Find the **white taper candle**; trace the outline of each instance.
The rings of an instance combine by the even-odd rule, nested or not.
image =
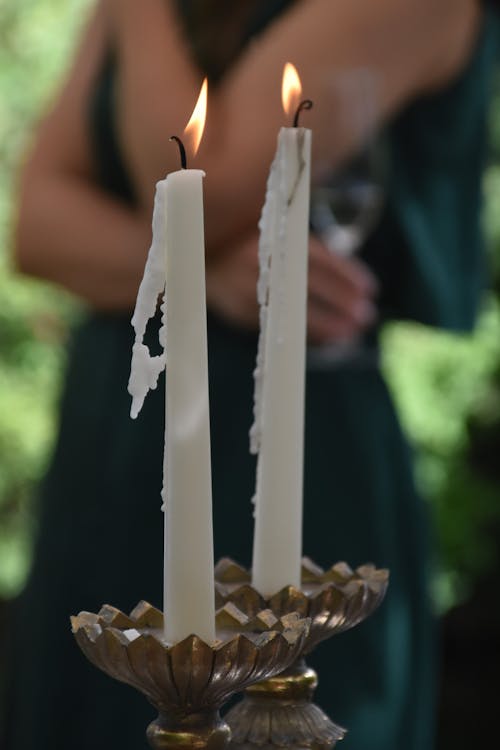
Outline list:
[[[266,291],[259,290],[264,309],[261,318],[261,340],[256,372],[256,387],[255,422],[251,436],[254,450],[258,450],[257,481],[255,503],[255,526],[252,571],[252,583],[263,595],[270,595],[287,585],[300,586],[302,538],[303,454],[307,285],[307,270],[309,217],[311,131],[303,128],[282,128],[279,134],[277,153],[272,166],[261,223],[261,274],[269,278],[266,307]]]
[[[159,374],[167,363],[165,437],[162,499],[165,516],[164,587],[165,637],[172,644],[194,633],[209,643],[215,639],[212,512],[205,276],[202,171],[183,168],[157,183],[153,215],[153,237],[132,320],[136,335],[133,351],[129,390],[133,398],[130,416],[137,417],[149,389],[156,387]],[[143,342],[147,322],[156,312],[159,296],[163,291],[162,320],[159,336],[163,353],[153,358]],[[185,131],[194,134],[196,151],[203,130],[207,89],[205,80],[192,117]],[[183,144],[174,136],[181,148],[181,160],[185,168],[185,154]]]
[[[167,235],[166,306],[167,356],[168,362],[166,396],[166,429],[164,477],[165,536],[164,586],[165,634],[169,643],[178,641],[194,632],[207,642],[215,639],[212,511],[205,281],[202,182],[203,172],[196,170],[182,170],[168,175],[166,182]]]

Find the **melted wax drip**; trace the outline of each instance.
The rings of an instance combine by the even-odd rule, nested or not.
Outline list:
[[[128,386],[128,391],[132,397],[131,416],[134,420],[141,410],[148,391],[156,388],[161,371],[166,368],[166,319],[166,305],[164,297],[161,308],[162,312],[162,323],[159,333],[159,339],[162,352],[159,356],[152,356],[148,348],[143,342],[148,320],[155,315],[159,297],[165,291],[166,233],[165,191],[166,187],[165,181],[160,181],[156,187],[152,222],[153,238],[146,263],[143,278],[140,285],[134,313],[131,321],[135,332],[135,340],[132,351],[131,371]]]

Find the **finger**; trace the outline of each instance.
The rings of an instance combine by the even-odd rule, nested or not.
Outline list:
[[[347,284],[343,278],[334,275],[327,277],[320,268],[312,264],[310,269],[308,285],[309,302],[319,308],[323,308],[324,315],[335,319],[340,315],[355,325],[367,327],[376,320],[377,312],[373,295]]]
[[[310,235],[309,251],[310,259],[310,264],[316,267],[328,278],[333,276],[344,282],[347,287],[374,295],[378,293],[378,283],[376,277],[366,264],[357,258],[353,257],[344,257],[337,255],[326,248],[324,244],[314,235]]]
[[[362,331],[362,327],[351,320],[342,315],[332,316],[319,307],[313,305],[309,305],[308,310],[308,320],[307,325],[308,339],[309,343],[317,345],[325,344],[334,342],[347,341],[357,338]]]
[[[363,290],[354,288],[346,283],[344,279],[333,276],[327,278],[320,269],[312,265],[310,269],[308,285],[308,292],[310,301],[317,306],[324,308],[325,315],[336,316],[340,314],[356,324],[365,325],[372,323],[376,317],[376,309],[372,295]]]

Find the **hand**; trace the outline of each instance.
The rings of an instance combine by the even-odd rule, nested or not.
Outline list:
[[[257,283],[259,271],[258,258],[258,233],[254,232],[236,244],[228,251],[218,253],[206,259],[206,286],[207,304],[219,316],[235,326],[250,330],[257,330],[259,325],[259,313],[257,301]]]
[[[355,339],[375,322],[377,315],[375,301],[378,288],[375,276],[363,262],[356,258],[341,257],[329,251],[315,235],[310,235],[308,279],[308,338],[310,343],[320,345],[335,342],[347,342]]]
[[[376,320],[375,296],[377,291],[377,282],[370,270],[358,259],[340,257],[330,253],[315,236],[311,234],[309,246],[308,309],[308,338],[310,343],[318,345],[338,341],[348,341],[356,338]],[[228,252],[218,254],[207,262],[206,280],[208,305],[219,315],[234,325],[251,330],[258,330],[259,313],[256,296],[256,288],[258,276],[258,235],[256,231],[242,240]]]

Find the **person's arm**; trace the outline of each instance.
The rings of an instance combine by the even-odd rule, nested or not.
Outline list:
[[[337,70],[368,67],[377,80],[379,119],[384,120],[417,95],[440,87],[456,74],[466,62],[476,35],[480,14],[476,0],[375,0],[361,4],[346,0],[309,0],[296,3],[253,42],[218,88],[210,92],[207,128],[197,157],[190,164],[205,169],[207,253],[215,253],[256,224],[264,196],[265,181],[274,152],[278,130],[285,121],[280,102],[281,75],[285,61],[290,60],[297,66],[303,82],[304,95],[314,100],[314,109],[304,115],[303,122],[313,129],[313,163],[335,166],[354,149],[353,129],[340,130],[335,114],[336,103],[328,75]],[[196,100],[202,77],[193,64],[173,2],[163,0],[109,0],[118,41],[121,67],[119,107],[123,148],[143,206],[151,206],[151,185],[164,174],[179,167],[178,153],[167,138],[173,133],[181,135]]]
[[[85,34],[64,89],[39,129],[33,149],[23,171],[15,245],[15,258],[18,268],[25,273],[55,282],[75,293],[96,308],[108,310],[130,309],[134,303],[151,232],[149,207],[139,214],[96,187],[87,127],[89,98],[105,51],[106,41],[104,7],[101,3]],[[259,324],[256,297],[257,265],[257,235],[255,227],[251,236],[243,236],[232,242],[230,250],[207,265],[207,297],[212,308],[237,325],[255,328]],[[356,312],[373,286],[366,274],[350,268],[348,262],[338,262],[346,268],[338,268],[330,266],[320,274],[320,288],[316,292],[312,273],[310,332],[313,341],[322,333],[325,338],[359,329],[359,316]],[[325,299],[329,289],[338,301],[336,306],[320,303],[322,290]],[[310,256],[316,260],[318,248]]]
[[[310,344],[320,344],[336,341],[347,341],[358,336],[376,320],[376,306],[377,282],[367,267],[356,258],[344,258],[331,253],[315,236],[311,234],[309,245],[308,300],[307,333]],[[256,289],[259,270],[257,253],[258,233],[256,227],[252,232],[239,238],[237,242],[232,242],[230,250],[222,252],[211,258],[206,270],[206,287],[207,303],[212,310],[235,326],[255,331],[259,324],[259,311],[257,302]]]
[[[129,309],[135,299],[151,234],[150,215],[140,216],[96,187],[92,167],[92,161],[87,129],[89,96],[104,55],[106,40],[106,22],[102,6],[98,7],[89,25],[65,87],[52,109],[39,128],[34,146],[23,170],[19,200],[19,212],[14,242],[15,262],[21,271],[58,283],[81,297],[95,307],[103,309]]]

